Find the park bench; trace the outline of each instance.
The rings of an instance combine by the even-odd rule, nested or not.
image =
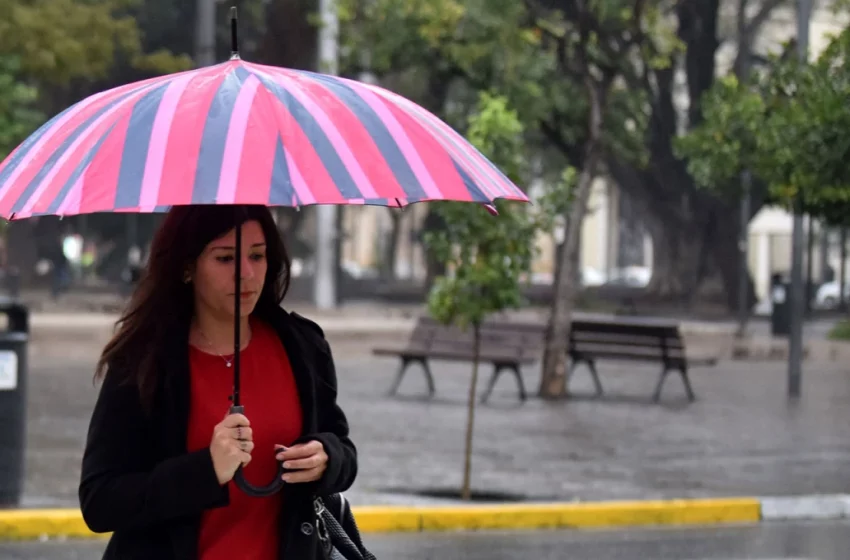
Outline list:
[[[662,368],[652,400],[657,403],[660,399],[662,388],[667,377],[672,372],[678,372],[682,379],[689,401],[694,402],[695,396],[688,375],[689,366],[716,365],[717,357],[688,355],[678,324],[639,319],[604,320],[581,320],[573,321],[570,332],[568,352],[572,363],[569,373],[568,383],[578,365],[585,364],[589,370],[598,396],[604,394],[596,367],[597,360],[658,363]]]
[[[388,395],[395,395],[409,366],[419,364],[425,376],[430,396],[435,394],[435,382],[429,365],[431,359],[452,361],[473,362],[473,332],[471,328],[463,330],[453,326],[447,326],[427,316],[420,316],[405,346],[373,348],[373,355],[399,357],[401,362],[394,381]],[[481,400],[486,403],[500,375],[505,371],[511,372],[516,380],[520,399],[525,402],[527,395],[521,373],[521,366],[536,363],[541,355],[544,332],[544,325],[506,321],[490,320],[482,324],[479,363],[492,365],[493,369],[487,388]]]

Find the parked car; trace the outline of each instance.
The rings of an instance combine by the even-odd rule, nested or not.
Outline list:
[[[815,298],[815,307],[822,309],[837,309],[840,300],[839,293],[840,295],[839,281],[825,283],[818,288]],[[845,301],[850,301],[850,280],[845,284],[844,291],[844,297]]]

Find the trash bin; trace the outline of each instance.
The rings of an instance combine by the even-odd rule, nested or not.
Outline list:
[[[790,283],[786,281],[779,275],[774,275],[771,285],[771,302],[772,306],[771,321],[771,331],[773,336],[790,336],[791,313],[790,296]]]
[[[18,302],[2,298],[0,304],[0,507],[19,506],[24,480],[24,465],[26,418],[27,349],[29,338],[29,314],[27,308]]]

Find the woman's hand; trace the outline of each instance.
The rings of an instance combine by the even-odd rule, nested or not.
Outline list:
[[[284,468],[299,471],[286,473],[281,478],[288,483],[298,483],[311,482],[319,480],[327,468],[328,457],[321,442],[314,440],[305,443],[293,445],[292,447],[277,446],[278,452],[276,459],[284,461]]]
[[[251,453],[254,448],[254,444],[252,440],[252,431],[248,420],[243,414],[228,414],[214,429],[210,447],[213,464],[219,484],[223,485],[232,480],[237,469],[248,464],[251,459]]]

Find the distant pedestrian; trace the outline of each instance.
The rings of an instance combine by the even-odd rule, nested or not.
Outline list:
[[[113,532],[104,559],[195,559],[310,560],[321,557],[313,498],[349,489],[357,474],[357,457],[344,413],[336,403],[337,381],[331,352],[320,326],[279,306],[289,285],[290,260],[268,208],[258,207],[193,206],[172,208],[157,233],[147,262],[118,331],[103,351],[95,377],[104,381],[91,420],[83,459],[79,495],[84,520],[94,532]],[[229,414],[235,340],[235,225],[242,223],[240,326],[241,401],[246,414]],[[268,498],[249,497],[232,480],[239,466],[252,485],[261,486],[276,478],[279,459],[285,461],[284,489]]]

